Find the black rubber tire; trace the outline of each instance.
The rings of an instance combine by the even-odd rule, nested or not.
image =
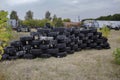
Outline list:
[[[57,48],[53,48],[55,49],[48,49],[47,52],[49,54],[54,55],[58,53],[59,51],[59,49]]]
[[[24,54],[26,54],[26,51],[18,51],[16,54],[17,57],[19,58],[23,58]]]
[[[50,37],[54,37],[55,40],[58,34],[59,36],[59,32],[51,32],[47,35]]]
[[[51,40],[49,44],[49,48],[56,48],[57,46],[57,40]]]
[[[62,43],[66,42],[66,36],[64,35],[58,35],[57,38],[58,43]]]
[[[41,49],[31,49],[30,53],[36,57],[40,57],[42,53],[43,53]]]
[[[28,52],[32,49],[31,45],[25,45],[24,47],[23,45],[23,50]]]
[[[74,49],[72,50],[78,51],[78,45],[76,44],[70,48]]]
[[[25,37],[20,37],[20,41],[24,41],[22,42],[27,41],[32,41],[34,39],[30,36],[23,36]]]
[[[51,56],[51,54],[41,54],[41,56],[39,57],[44,58],[50,58]]]
[[[81,46],[82,49],[85,49],[87,46],[86,42],[85,44],[84,42]]]
[[[40,48],[40,49],[45,50],[49,49],[49,45],[42,45],[41,43]]]
[[[24,54],[24,57],[22,58],[27,59],[34,59],[35,57],[31,54]]]
[[[67,56],[67,52],[63,52],[55,54],[55,57],[60,58],[66,57]]]
[[[100,50],[103,48],[100,46],[96,46],[95,49]]]
[[[66,48],[66,44],[64,43],[59,43],[58,45],[57,43],[57,48],[60,49]]]
[[[9,59],[9,55],[7,54],[3,54],[2,56],[2,60],[8,60]]]
[[[33,40],[31,44],[34,49],[39,49],[40,47],[40,42],[41,44],[40,40]]]
[[[11,56],[15,56],[16,54],[16,49],[14,47],[10,46],[4,48],[4,53],[7,54]]]
[[[11,46],[16,47],[21,47],[22,45],[23,44],[19,41],[14,41],[10,43]]]
[[[66,47],[66,52],[69,53],[71,52],[71,47]]]
[[[48,45],[50,42],[50,40],[40,40],[40,44],[44,45]]]

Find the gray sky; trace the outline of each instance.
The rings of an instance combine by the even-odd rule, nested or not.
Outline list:
[[[33,11],[34,13],[34,18],[39,19],[45,18],[44,17],[45,12],[49,10],[49,12],[50,10],[52,17],[54,13],[55,14],[59,17],[68,18],[72,19],[72,21],[76,21],[78,20],[78,16],[80,16],[81,19],[86,18],[96,18],[100,16],[110,15],[111,14],[120,13],[120,0],[0,0],[0,10],[5,9],[3,10],[7,10],[9,13],[13,10],[17,11],[18,13],[18,15],[20,19],[24,19],[25,13],[29,10]]]

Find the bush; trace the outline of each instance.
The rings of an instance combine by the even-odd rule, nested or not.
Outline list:
[[[108,38],[108,37],[110,33],[110,29],[106,26],[104,26],[104,27],[100,29],[100,33],[101,31],[103,36]]]
[[[116,48],[116,49],[113,53],[115,62],[118,64],[120,64],[120,48]]]

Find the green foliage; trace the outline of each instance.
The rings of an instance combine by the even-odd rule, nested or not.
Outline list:
[[[0,13],[0,24],[1,24],[5,25],[2,23],[4,23],[9,19],[7,18],[8,12],[1,10]]]
[[[113,53],[115,62],[118,64],[120,64],[120,48],[116,48],[116,49]]]
[[[96,19],[97,20],[111,20],[116,21],[120,21],[120,14],[114,14],[114,15],[102,16]]]
[[[33,19],[33,12],[29,10],[30,11],[26,12],[25,20],[29,20]]]
[[[35,19],[37,20],[30,19],[32,20],[26,20],[22,21],[22,23],[20,24],[25,25],[31,27],[45,27],[43,26],[47,23],[53,24],[52,23],[51,21],[47,19],[39,20]]]
[[[7,22],[8,18],[7,17],[8,13],[5,11],[0,11],[0,60],[1,58],[1,54],[3,54],[3,47],[5,47],[11,38],[12,36],[12,30],[10,26],[6,27],[7,26]]]
[[[63,25],[63,23],[62,18],[57,18],[53,21],[53,25],[56,27],[62,27]]]
[[[63,18],[63,22],[70,22],[72,21],[68,18],[64,19]]]
[[[102,32],[102,34],[104,37],[108,37],[110,33],[110,29],[108,27],[104,26],[104,27],[100,29],[100,32]]]
[[[16,11],[12,11],[10,15],[10,19],[13,19],[18,20],[17,12]]]

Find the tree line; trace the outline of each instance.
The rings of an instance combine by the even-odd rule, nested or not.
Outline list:
[[[49,23],[53,26],[54,26],[58,27],[63,26],[63,22],[71,22],[71,20],[69,18],[63,19],[61,17],[57,17],[55,13],[52,17],[51,14],[49,11],[46,11],[44,19],[39,20],[41,19],[34,19],[33,16],[34,18],[34,14],[31,10],[27,11],[25,16],[24,19],[25,20],[20,20],[18,14],[17,16],[17,12],[16,11],[12,11],[10,14],[10,19],[14,19],[18,21],[19,21],[20,26],[21,25],[24,25],[32,27],[42,27],[46,24],[44,23]]]
[[[83,19],[83,21],[86,20],[101,20],[114,21],[120,21],[120,14],[112,14],[114,15],[102,16],[101,16],[97,18],[91,18]]]
[[[95,19],[97,20],[109,20],[116,21],[120,21],[120,14],[114,14],[114,15],[102,16]]]

